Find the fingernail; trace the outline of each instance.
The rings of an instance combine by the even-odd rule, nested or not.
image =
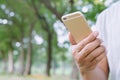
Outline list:
[[[93,34],[96,38],[98,36],[98,32],[96,31],[94,31]]]

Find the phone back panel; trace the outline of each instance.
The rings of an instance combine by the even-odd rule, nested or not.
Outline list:
[[[86,21],[83,15],[79,14],[71,14],[73,15],[64,16],[62,19],[65,25],[69,31],[70,31],[74,38],[77,43],[86,37],[91,33],[91,30]],[[63,19],[66,18],[66,20]]]

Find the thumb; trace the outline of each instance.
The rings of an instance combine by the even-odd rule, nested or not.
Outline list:
[[[71,33],[69,31],[68,35],[70,43],[73,45],[77,44],[74,39]]]

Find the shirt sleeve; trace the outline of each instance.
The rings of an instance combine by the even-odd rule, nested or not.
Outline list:
[[[106,33],[105,29],[106,19],[106,14],[105,16],[106,12],[107,11],[104,11],[98,16],[97,21],[95,25],[94,27],[93,25],[92,29],[91,27],[92,31],[98,31],[99,33],[99,34],[98,38],[102,40],[103,42],[102,43],[105,47],[106,45],[105,41]]]

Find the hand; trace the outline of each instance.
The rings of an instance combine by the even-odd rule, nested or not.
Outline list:
[[[78,43],[75,42],[71,34],[69,34],[69,39],[72,45],[72,53],[77,65],[80,70],[81,73],[85,73],[92,70],[96,68],[97,65],[106,55],[104,46],[101,45],[101,40],[97,38],[98,34],[98,32],[92,32],[90,35],[83,40]]]

